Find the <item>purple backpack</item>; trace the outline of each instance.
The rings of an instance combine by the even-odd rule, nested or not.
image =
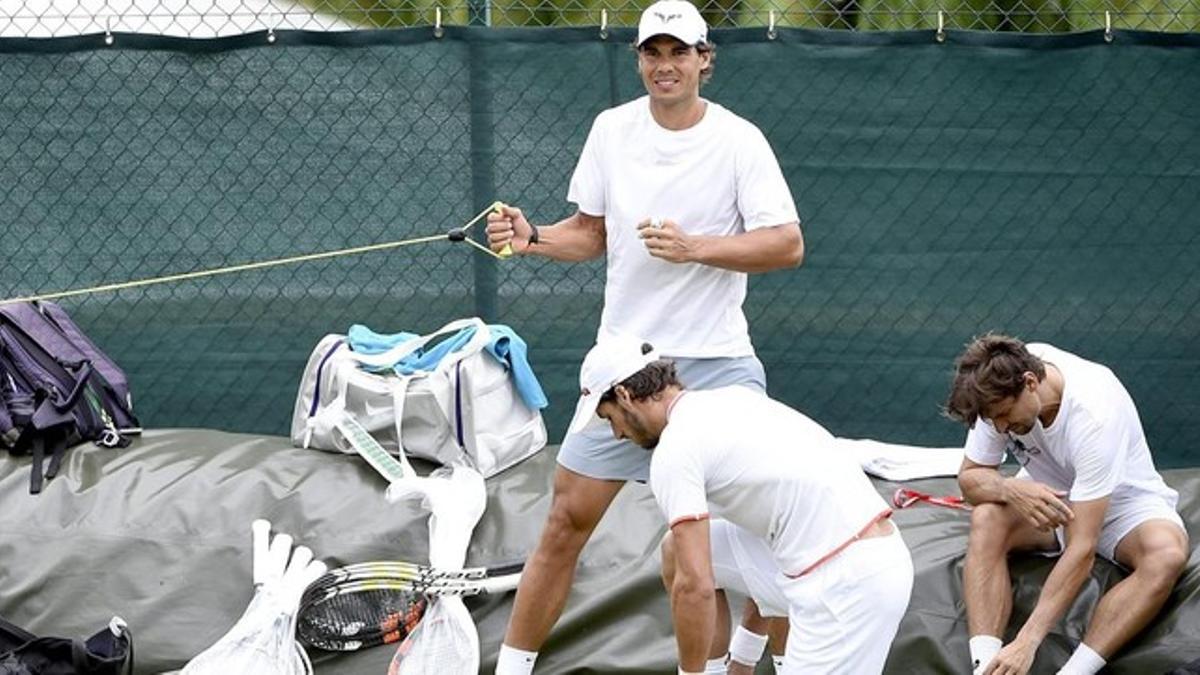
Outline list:
[[[50,302],[27,302],[0,306],[0,446],[15,454],[32,455],[31,494],[40,492],[44,478],[53,478],[58,471],[67,447],[90,440],[105,447],[125,447],[130,443],[129,435],[140,432],[139,424],[132,412],[132,403],[125,375],[114,362],[94,345],[59,306]],[[42,469],[47,457],[50,463]]]

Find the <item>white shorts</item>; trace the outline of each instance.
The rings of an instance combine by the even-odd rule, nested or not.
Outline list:
[[[709,523],[714,575],[718,588],[734,590],[754,600],[763,616],[789,616],[790,625],[783,673],[822,675],[832,674],[867,675],[881,672],[910,598],[913,581],[912,559],[897,526],[890,535],[859,540],[803,577],[792,579],[782,573],[764,539],[726,521],[715,519]]]
[[[802,578],[790,579],[780,574],[781,589],[788,600],[790,625],[783,673],[787,675],[869,675],[881,673],[909,601],[913,582],[913,562],[899,530],[893,523],[894,530],[890,535],[859,540]]]
[[[711,519],[710,524],[710,543],[716,588],[733,591],[752,600],[763,617],[786,617],[788,613],[788,602],[778,583],[779,570],[765,541],[761,538],[738,526],[721,519]]]
[[[1178,527],[1186,532],[1186,528],[1178,512],[1160,496],[1152,493],[1142,493],[1133,496],[1110,501],[1097,543],[1096,554],[1117,565],[1115,552],[1122,539],[1140,525],[1148,521],[1161,519],[1175,523]],[[1058,550],[1037,553],[1051,557],[1059,556],[1065,548],[1066,534],[1064,526],[1054,530],[1058,545]]]

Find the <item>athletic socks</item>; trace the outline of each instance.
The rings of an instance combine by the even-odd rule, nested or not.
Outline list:
[[[1085,644],[1081,642],[1066,664],[1058,671],[1058,675],[1093,675],[1106,665],[1106,660]]]
[[[728,655],[727,654],[718,658],[708,659],[706,662],[704,673],[706,675],[726,675],[727,671]]]
[[[1002,641],[997,637],[985,635],[977,635],[969,639],[969,648],[972,665],[972,671],[974,675],[981,675],[986,667],[999,652],[1003,645]]]
[[[495,671],[495,675],[531,675],[539,652],[526,651],[514,648],[506,644],[502,644],[498,657]]]
[[[777,674],[783,673],[783,669],[785,660],[785,656],[772,654],[771,656],[774,668],[774,672]]]

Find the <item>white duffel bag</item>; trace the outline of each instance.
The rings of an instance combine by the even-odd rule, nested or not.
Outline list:
[[[291,438],[296,446],[354,454],[355,450],[335,426],[343,415],[349,414],[387,450],[448,465],[467,463],[487,478],[523,460],[544,447],[548,436],[539,410],[526,406],[505,366],[484,350],[492,340],[488,326],[477,317],[452,322],[433,333],[409,340],[382,354],[354,353],[345,335],[329,334],[318,343],[306,365],[298,393],[291,426]],[[389,367],[442,337],[451,337],[471,327],[475,330],[467,344],[443,357],[432,369],[401,377]],[[360,365],[386,370],[381,374],[364,370]]]

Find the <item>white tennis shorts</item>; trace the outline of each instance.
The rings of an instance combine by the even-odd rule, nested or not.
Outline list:
[[[914,571],[911,555],[895,524],[892,534],[858,541],[805,576],[792,580],[780,574],[781,588],[789,603],[790,626],[783,673],[787,675],[871,675],[881,673],[910,598]]]
[[[717,587],[738,592],[754,600],[763,616],[789,616],[790,629],[783,673],[813,675],[869,675],[881,672],[909,601],[913,582],[913,562],[897,526],[890,535],[859,540],[808,574],[797,579],[787,578],[780,570],[764,540],[729,522],[716,519],[709,522],[713,569]]]
[[[767,617],[786,617],[788,613],[788,602],[778,583],[779,570],[765,540],[736,525],[720,519],[711,519],[710,524],[710,537],[711,555],[716,588],[733,591],[754,601],[761,615]]]
[[[1183,522],[1177,511],[1158,495],[1146,493],[1128,498],[1110,501],[1097,544],[1096,553],[1111,562],[1117,564],[1115,551],[1121,540],[1138,526],[1148,521],[1159,519],[1175,523],[1180,529],[1186,530]],[[1055,533],[1058,544],[1058,550],[1045,553],[1050,558],[1061,554],[1065,547],[1065,527],[1057,527]]]

